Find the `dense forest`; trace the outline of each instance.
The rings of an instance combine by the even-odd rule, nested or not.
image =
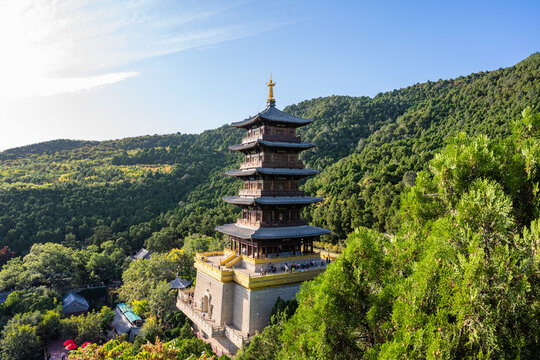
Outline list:
[[[78,247],[115,240],[128,252],[150,245],[198,233],[215,236],[214,226],[234,219],[237,210],[221,201],[221,197],[235,192],[240,185],[222,174],[239,163],[241,157],[228,151],[228,146],[238,142],[243,133],[239,130],[224,126],[198,135],[177,134],[148,136],[101,142],[59,140],[3,151],[0,155],[0,247],[7,246],[18,255],[26,254],[34,243],[51,242]],[[322,170],[321,174],[305,183],[305,192],[326,198],[323,203],[306,211],[305,217],[314,224],[330,228],[333,232],[329,240],[336,243],[357,227],[362,226],[392,233],[398,228],[395,215],[399,205],[399,194],[414,182],[416,175],[443,145],[446,138],[460,132],[498,137],[507,135],[509,120],[516,119],[527,106],[538,107],[540,95],[540,54],[534,54],[513,67],[421,84],[377,95],[373,98],[336,96],[314,99],[286,107],[285,112],[315,119],[313,124],[300,130],[304,139],[316,143],[317,147],[304,153],[303,158],[307,166]]]
[[[272,324],[253,340],[240,360],[269,359],[536,359],[540,345],[539,269],[540,261],[540,113],[533,114],[527,110],[521,118],[511,124],[511,135],[504,139],[492,139],[484,135],[472,136],[461,133],[448,140],[447,144],[429,163],[428,170],[419,172],[415,184],[402,193],[398,230],[393,236],[360,226],[350,235],[344,251],[326,272],[311,282],[305,283],[298,296],[298,307],[293,315],[285,313],[273,319]]]
[[[283,109],[290,114],[314,119],[314,123],[300,130],[303,140],[318,144],[301,155],[305,164],[322,172],[301,184],[307,194],[325,197],[323,201],[302,214],[311,224],[331,229],[333,233],[321,240],[344,246],[345,251],[324,275],[304,286],[295,303],[277,302],[270,325],[242,352],[241,359],[308,358],[328,359],[375,358],[531,358],[539,346],[538,276],[540,152],[540,52],[512,67],[416,85],[370,97],[333,96],[305,101]],[[0,291],[10,292],[0,309],[0,353],[4,359],[39,359],[44,343],[60,334],[80,339],[106,340],[112,314],[108,306],[124,300],[147,321],[132,345],[120,339],[78,353],[76,360],[120,356],[128,360],[158,356],[182,359],[191,355],[205,359],[212,350],[190,332],[189,323],[182,314],[171,312],[175,298],[167,283],[177,275],[194,280],[193,256],[196,252],[223,248],[224,240],[213,227],[233,221],[239,210],[223,202],[220,197],[236,193],[240,183],[224,175],[224,171],[238,166],[242,158],[227,148],[241,141],[242,131],[226,125],[200,134],[155,135],[99,142],[95,141],[56,140],[0,152]],[[59,300],[66,290],[89,284],[121,282],[121,286],[103,303],[95,301],[89,314],[64,318]],[[144,246],[154,253],[149,259],[133,261],[129,256]]]

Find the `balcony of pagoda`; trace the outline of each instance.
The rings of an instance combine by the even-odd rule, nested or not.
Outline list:
[[[301,137],[297,136],[279,135],[270,134],[262,133],[264,134],[258,133],[260,134],[253,134],[246,136],[242,138],[242,144],[244,144],[254,142],[258,140],[263,140],[281,142],[287,142],[300,143],[301,141]]]
[[[283,220],[279,221],[279,220],[274,221],[270,220],[265,221],[245,219],[239,217],[236,222],[238,226],[261,227],[268,227],[291,226],[300,226],[307,225],[307,221],[302,219],[294,220]]]
[[[251,189],[239,189],[239,196],[257,196],[255,197],[262,196],[303,196],[305,195],[304,191],[298,190],[279,190],[277,189],[273,190]]]
[[[300,161],[277,161],[255,160],[250,160],[252,161],[247,161],[241,164],[240,169],[259,168],[261,167],[266,168],[287,168],[302,169],[304,164]]]

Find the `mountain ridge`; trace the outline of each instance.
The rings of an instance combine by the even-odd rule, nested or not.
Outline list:
[[[242,132],[227,125],[197,134],[152,135],[104,141],[56,140],[0,151],[0,246],[7,245],[22,254],[35,242],[52,241],[81,247],[108,239],[121,239],[122,245],[134,250],[159,236],[182,238],[194,232],[216,236],[212,227],[234,219],[238,210],[221,202],[221,196],[235,193],[240,184],[223,176],[223,171],[237,165],[241,158],[229,151],[227,147],[240,141]],[[314,118],[315,122],[299,131],[305,141],[315,142],[318,147],[301,154],[306,166],[323,170],[321,174],[305,183],[304,188],[307,193],[325,197],[325,202],[308,210],[303,214],[312,224],[332,229],[333,235],[327,239],[336,243],[359,225],[391,232],[395,227],[393,215],[399,205],[399,195],[450,135],[462,132],[500,137],[508,133],[508,121],[518,116],[525,107],[538,108],[540,96],[540,53],[535,53],[512,67],[463,76],[453,79],[422,83],[368,97],[335,96],[316,98],[287,106],[283,110],[296,116]]]

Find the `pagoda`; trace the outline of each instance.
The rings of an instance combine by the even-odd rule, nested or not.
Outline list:
[[[326,269],[326,263],[319,253],[314,252],[313,242],[331,231],[309,225],[300,217],[303,207],[319,202],[322,198],[306,196],[299,188],[299,181],[319,172],[304,167],[298,156],[301,151],[312,148],[315,144],[302,142],[296,131],[300,127],[310,124],[313,120],[295,117],[276,109],[273,93],[274,82],[270,76],[267,106],[265,110],[231,126],[245,129],[246,133],[241,144],[232,146],[231,150],[243,152],[245,160],[238,169],[225,172],[243,181],[243,185],[237,196],[223,197],[224,201],[242,208],[241,215],[235,223],[216,227],[216,230],[230,237],[230,247],[218,252],[200,253],[195,256],[195,266],[197,273],[195,289],[179,290],[177,305],[193,322],[193,326],[199,336],[212,344],[218,351],[233,354],[267,325],[273,305],[279,297],[285,300],[294,298],[302,282],[311,280]]]
[[[307,225],[300,215],[305,206],[321,201],[322,198],[305,196],[299,188],[299,181],[303,178],[317,174],[317,170],[305,169],[298,156],[301,151],[313,148],[315,144],[302,142],[296,132],[297,128],[310,124],[313,120],[300,118],[284,113],[276,108],[273,93],[274,82],[270,76],[269,87],[269,96],[266,109],[254,116],[239,122],[233,123],[233,127],[244,128],[247,132],[241,144],[230,147],[231,150],[242,152],[245,156],[245,161],[239,169],[226,172],[228,176],[234,176],[242,180],[243,186],[238,195],[222,198],[226,202],[242,207],[241,216],[236,223],[217,227],[216,230],[230,236],[230,248],[242,255],[257,259],[263,259],[295,256],[301,254],[313,253],[313,241],[321,235],[329,233],[328,230]]]

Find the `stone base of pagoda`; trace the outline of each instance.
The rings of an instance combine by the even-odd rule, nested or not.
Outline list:
[[[285,301],[294,298],[302,283],[313,279],[326,269],[326,261],[320,258],[320,254],[309,254],[276,259],[257,259],[239,255],[230,251],[197,254],[195,261],[195,266],[197,270],[197,277],[192,306],[195,312],[200,312],[205,323],[212,322],[213,328],[204,332],[210,337],[222,336],[221,329],[232,328],[237,329],[237,333],[246,338],[262,331],[269,321],[271,309],[279,296]],[[241,258],[230,269],[223,264],[237,257]]]

